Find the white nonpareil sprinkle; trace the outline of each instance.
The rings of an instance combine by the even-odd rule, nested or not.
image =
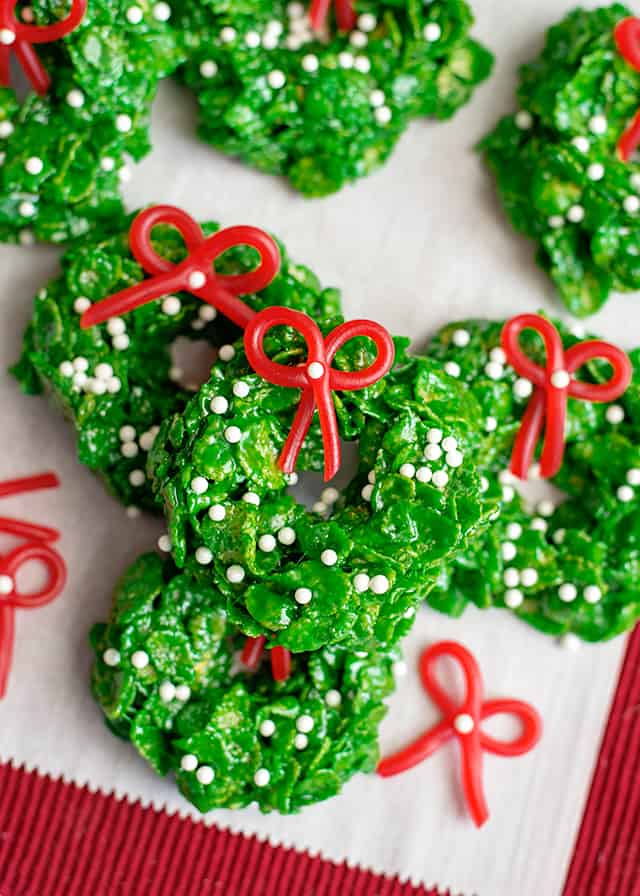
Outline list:
[[[457,438],[450,436],[447,437],[442,440],[442,449],[446,452],[451,452],[457,450],[458,446]]]
[[[193,754],[187,754],[182,757],[180,764],[182,770],[188,772],[192,772],[196,770],[198,766],[198,761],[197,757]]]
[[[520,577],[521,583],[524,587],[532,587],[537,584],[539,578],[538,573],[535,569],[531,568],[526,568],[521,571]]]
[[[605,416],[608,423],[615,425],[623,422],[625,415],[624,410],[621,405],[613,404],[606,409]]]
[[[314,721],[312,717],[308,714],[303,714],[297,718],[296,723],[296,729],[301,733],[308,734],[313,730],[314,726]]]
[[[574,147],[579,151],[584,154],[588,153],[590,148],[590,142],[588,138],[583,136],[578,136],[573,138],[571,142]]]
[[[423,466],[418,469],[416,473],[416,479],[421,483],[425,484],[430,482],[432,478],[432,471],[430,467]]]
[[[350,33],[349,40],[351,45],[359,49],[364,48],[368,43],[368,38],[366,34],[359,30],[355,30]]]
[[[127,21],[131,24],[138,24],[142,21],[143,15],[141,8],[138,6],[130,6],[126,11],[126,15]]]
[[[592,163],[587,170],[587,175],[589,179],[596,182],[602,180],[604,176],[605,172],[604,166],[600,163]]]
[[[379,574],[370,579],[369,590],[375,594],[379,595],[387,593],[390,587],[389,579],[385,575]]]
[[[455,378],[459,377],[461,373],[460,365],[453,361],[445,362],[444,369],[445,373],[450,376]]]
[[[514,568],[509,568],[504,571],[503,575],[503,579],[505,586],[509,588],[513,588],[517,587],[520,583],[520,574],[518,570]]]
[[[161,308],[162,312],[170,316],[176,316],[180,311],[182,306],[179,298],[175,296],[168,296],[162,301]]]
[[[103,654],[103,660],[105,664],[111,667],[117,666],[120,662],[121,657],[120,653],[117,649],[113,648],[107,648]]]
[[[257,770],[254,776],[254,782],[256,786],[261,788],[267,786],[270,781],[270,772],[266,769],[262,768]]]
[[[195,290],[200,289],[205,286],[207,281],[207,277],[205,273],[201,271],[193,271],[188,278],[188,283],[190,288]]]
[[[135,458],[139,452],[139,448],[137,444],[133,441],[124,442],[121,446],[121,453],[123,457],[131,459]]]
[[[428,42],[434,42],[440,39],[442,32],[441,26],[437,23],[429,23],[423,28],[423,33],[424,39]]]
[[[427,441],[431,444],[438,444],[442,441],[443,437],[443,433],[441,429],[436,428],[432,428],[428,430],[426,437]]]
[[[211,550],[205,546],[201,546],[196,549],[195,556],[197,562],[201,565],[210,565],[213,560],[213,554]]]
[[[321,500],[326,504],[330,506],[334,504],[339,500],[340,496],[339,490],[333,487],[328,487],[323,490],[321,494]]]
[[[454,718],[454,726],[457,732],[461,734],[468,734],[472,732],[475,726],[472,716],[466,713],[462,713]]]
[[[133,122],[131,117],[127,114],[123,113],[116,116],[115,125],[117,130],[121,133],[127,133],[131,130],[133,126]]]
[[[335,550],[331,549],[325,549],[321,554],[320,558],[322,563],[326,566],[330,567],[336,565],[338,560],[338,556]]]
[[[334,689],[330,689],[325,696],[325,703],[330,707],[335,708],[341,705],[342,701],[342,695],[338,690]]]
[[[571,583],[563,583],[558,590],[558,595],[561,600],[566,603],[572,602],[577,598],[577,587]]]
[[[132,486],[136,487],[140,487],[145,484],[146,479],[146,475],[144,471],[140,469],[134,469],[129,475],[129,481]]]
[[[216,504],[209,508],[208,515],[211,520],[215,522],[220,522],[225,519],[226,515],[226,510],[224,506],[220,504]]]
[[[74,370],[73,364],[68,360],[61,363],[58,369],[61,376],[68,378],[73,376]]]
[[[528,130],[532,128],[533,124],[533,117],[529,111],[525,110],[520,110],[515,117],[515,122],[517,127],[522,130]]]
[[[255,31],[251,30],[245,34],[244,40],[247,47],[254,49],[260,46],[261,42],[261,37],[259,33]]]
[[[77,109],[83,107],[85,100],[84,95],[82,91],[76,88],[71,90],[67,93],[66,100],[68,105],[73,108]]]
[[[429,443],[424,450],[424,456],[427,460],[434,461],[438,460],[442,455],[442,450],[438,444],[433,443]]]
[[[338,54],[338,60],[340,67],[345,69],[349,69],[353,68],[354,62],[354,57],[352,53],[345,51]]]
[[[565,370],[557,370],[551,375],[550,380],[551,384],[554,388],[563,389],[567,388],[570,384],[571,380],[570,374]]]
[[[524,600],[524,594],[517,588],[507,589],[505,593],[504,599],[506,606],[512,609],[516,609],[521,606]]]
[[[274,70],[267,75],[267,81],[270,87],[274,89],[281,89],[286,83],[286,77],[284,73],[280,70]]]
[[[211,60],[204,60],[200,65],[200,73],[204,78],[209,79],[214,78],[218,71],[218,67],[215,61]]]
[[[617,490],[617,497],[621,502],[626,503],[631,502],[634,498],[634,492],[632,488],[627,485],[622,485]]]
[[[548,528],[548,524],[544,518],[536,517],[531,521],[530,528],[535,531],[546,532]]]
[[[149,664],[149,657],[147,653],[143,650],[139,650],[134,652],[131,657],[131,663],[135,668],[140,670],[146,668]]]
[[[319,67],[319,61],[317,56],[313,54],[306,54],[302,59],[301,64],[304,71],[308,73],[314,73],[318,71]]]
[[[494,347],[490,352],[489,359],[497,364],[504,365],[507,363],[507,359],[506,355],[504,351],[501,347]]]
[[[401,465],[399,469],[399,474],[406,478],[411,479],[415,476],[416,470],[415,466],[410,463],[406,463]]]
[[[225,397],[221,396],[215,396],[210,403],[210,408],[213,413],[220,415],[224,414],[228,411],[229,407],[229,402]]]
[[[539,515],[543,517],[548,517],[552,516],[555,511],[555,505],[552,500],[545,499],[547,500],[541,500],[536,506],[536,510]]]
[[[317,361],[314,361],[307,366],[307,375],[310,379],[315,380],[321,379],[325,372],[325,369],[323,364]]]
[[[225,429],[224,435],[227,442],[231,444],[236,444],[240,442],[242,438],[242,433],[240,429],[236,426],[230,426]]]
[[[256,506],[260,506],[260,497],[256,492],[248,491],[242,496],[242,500],[246,503]]]
[[[236,39],[237,33],[235,29],[229,26],[222,28],[220,35],[220,39],[222,43],[227,44],[231,43]]]
[[[567,213],[567,219],[572,223],[579,223],[583,221],[585,216],[585,212],[584,208],[580,205],[577,204],[570,207]]]
[[[160,699],[165,703],[171,703],[175,698],[175,686],[170,681],[165,681],[160,685],[159,692]]]
[[[354,68],[361,73],[366,74],[371,70],[371,63],[368,57],[364,56],[356,56],[354,63]]]
[[[515,382],[513,388],[514,395],[518,398],[523,399],[529,398],[533,391],[533,384],[527,378],[518,378]]]
[[[171,552],[172,546],[171,540],[168,534],[164,534],[159,537],[157,542],[159,550],[165,553]]]
[[[375,109],[374,116],[378,124],[382,125],[386,125],[391,121],[392,117],[392,110],[388,106],[384,105]]]
[[[491,416],[486,418],[484,426],[486,432],[492,433],[497,429],[498,423],[497,419]]]
[[[592,134],[600,136],[606,133],[608,126],[607,118],[603,115],[595,115],[590,120],[588,126]]]
[[[308,737],[304,734],[300,733],[295,736],[294,741],[294,745],[297,750],[303,750],[307,748],[308,744]]]
[[[518,523],[513,523],[508,524],[506,532],[508,539],[516,541],[521,537],[523,531],[522,526]]]
[[[626,480],[629,485],[635,486],[640,485],[640,468],[632,468],[627,471],[626,476]]]
[[[565,218],[561,215],[553,215],[548,218],[548,226],[554,229],[559,229],[563,227],[565,223]]]
[[[198,495],[204,494],[208,489],[208,481],[205,477],[197,476],[192,479],[190,485],[191,491]]]
[[[296,534],[294,529],[290,527],[284,527],[280,529],[277,535],[278,541],[285,546],[289,546],[293,545],[296,540]]]
[[[78,297],[74,302],[73,308],[76,313],[82,314],[86,311],[91,307],[91,303],[89,299],[85,297]]]
[[[214,771],[212,767],[204,765],[197,769],[196,776],[198,782],[204,786],[211,784],[214,779]]]
[[[166,2],[158,2],[153,7],[152,14],[157,21],[165,22],[170,19],[172,11],[170,5]]]
[[[447,465],[454,469],[459,468],[463,464],[464,458],[463,454],[457,450],[452,450],[447,453],[445,460]]]
[[[300,605],[304,606],[311,602],[313,596],[313,592],[308,588],[302,587],[295,590],[294,597],[295,601]]]
[[[602,596],[602,592],[600,588],[596,585],[590,585],[585,588],[583,592],[583,596],[586,602],[590,604],[595,604],[600,601]]]
[[[265,737],[272,737],[276,730],[275,723],[270,719],[266,719],[260,724],[259,730],[260,734]]]
[[[221,346],[218,352],[218,357],[220,361],[227,362],[231,361],[235,356],[235,348],[231,345],[228,344]]]
[[[371,499],[374,487],[372,484],[367,484],[362,488],[361,493],[362,498],[366,501],[370,501]]]
[[[517,549],[513,542],[508,541],[501,544],[501,553],[503,558],[506,562],[510,562],[516,557],[517,553]]]
[[[25,200],[19,204],[18,209],[19,213],[22,217],[29,218],[33,217],[36,213],[36,207],[34,203],[28,200]]]
[[[370,577],[365,573],[359,573],[354,577],[353,582],[354,588],[357,593],[363,593],[368,590],[370,581]]]
[[[448,473],[444,470],[440,470],[433,473],[432,481],[435,486],[440,489],[445,488],[448,483],[449,479]]]
[[[38,157],[30,157],[25,163],[25,168],[27,172],[32,175],[36,175],[40,174],[43,170],[44,166],[43,160]]]
[[[233,584],[239,584],[244,580],[245,576],[245,571],[243,567],[239,565],[235,564],[229,567],[226,572],[226,577],[229,582]]]
[[[327,513],[328,509],[329,509],[327,505],[322,501],[316,501],[312,506],[312,512],[321,515]]]
[[[504,367],[500,364],[496,362],[490,361],[485,365],[484,370],[487,376],[491,379],[495,380],[499,380],[504,374]]]
[[[566,529],[560,528],[554,532],[552,537],[555,544],[560,545],[563,543],[566,535]]]
[[[249,395],[250,391],[250,387],[245,381],[239,381],[234,383],[232,391],[236,397],[244,399]]]
[[[277,545],[276,540],[274,536],[270,534],[263,534],[258,540],[258,549],[265,553],[270,553],[274,551]]]
[[[188,701],[191,695],[191,691],[189,686],[183,684],[176,687],[176,699],[183,703]]]

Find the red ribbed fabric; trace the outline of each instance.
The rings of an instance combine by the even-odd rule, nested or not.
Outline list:
[[[271,846],[254,838],[235,834],[122,800],[5,764],[0,766],[0,896],[197,896],[367,896],[452,896],[447,892],[430,889],[319,859],[292,849]]]
[[[640,896],[640,625],[630,638],[596,765],[589,794],[563,896]]]

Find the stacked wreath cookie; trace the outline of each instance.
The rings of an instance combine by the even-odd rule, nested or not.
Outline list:
[[[631,11],[620,3],[590,11],[577,9],[549,31],[546,46],[539,59],[523,67],[518,92],[519,112],[504,118],[480,146],[495,176],[503,204],[514,226],[538,243],[538,262],[549,273],[563,301],[574,315],[591,315],[603,305],[612,291],[632,291],[640,288],[640,224],[640,166],[633,153],[640,139],[635,117],[640,107],[640,52],[637,39],[637,20],[630,19]]]

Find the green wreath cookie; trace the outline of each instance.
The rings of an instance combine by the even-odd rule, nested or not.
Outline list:
[[[597,404],[569,399],[564,464],[552,482],[564,495],[559,501],[546,499],[532,506],[515,490],[516,480],[508,470],[514,442],[532,392],[531,382],[517,375],[506,362],[500,339],[502,324],[485,321],[464,321],[446,326],[429,346],[429,355],[455,372],[476,408],[472,454],[484,479],[484,495],[499,499],[501,511],[491,528],[458,554],[452,563],[443,565],[442,576],[428,598],[429,605],[457,617],[471,601],[479,607],[504,606],[541,631],[555,635],[572,634],[588,641],[603,641],[631,628],[640,616],[640,599],[638,592],[640,501],[636,488],[640,483],[640,371],[638,350],[630,354],[634,367],[633,380],[622,397],[613,404]],[[590,361],[580,372],[581,381],[600,383],[608,378],[608,364]],[[527,351],[541,363],[545,357],[537,334],[526,334]],[[582,341],[584,334],[559,327],[565,349]]]
[[[463,0],[435,0],[427,5],[421,0],[363,0],[356,4],[355,27],[341,32],[330,23],[327,32],[319,35],[310,27],[306,3],[262,0],[233,4],[220,0],[189,6],[186,18],[196,23],[188,37],[188,60],[179,74],[196,93],[201,111],[200,136],[220,150],[244,160],[263,171],[286,175],[293,186],[307,196],[322,196],[338,190],[347,183],[368,174],[383,164],[412,119],[422,116],[449,118],[469,99],[475,86],[490,74],[492,55],[468,36],[473,21],[469,5]]]
[[[143,272],[130,253],[127,231],[98,241],[93,245],[71,248],[62,258],[62,274],[36,295],[33,317],[25,334],[22,358],[12,370],[27,393],[47,392],[76,428],[79,460],[103,478],[109,490],[128,507],[154,510],[154,498],[145,474],[146,458],[162,420],[183,407],[190,393],[175,380],[181,376],[172,364],[171,347],[179,337],[208,341],[213,346],[222,346],[239,331],[193,296],[182,292],[85,331],[80,328],[80,317],[95,301],[142,280]],[[314,315],[329,316],[339,314],[339,293],[321,287],[313,272],[290,261],[283,248],[280,273],[266,290],[244,299],[257,309],[275,304],[291,306]],[[153,246],[159,254],[175,264],[185,258],[185,247],[175,229],[159,226],[153,230]],[[250,248],[237,248],[227,253],[217,266],[221,273],[235,273],[253,268],[256,254]],[[218,230],[218,224],[204,226],[207,235]],[[231,349],[222,347],[221,356]]]
[[[91,687],[113,732],[129,741],[159,774],[173,773],[182,794],[202,812],[217,808],[240,808],[256,802],[263,812],[291,813],[337,794],[354,773],[374,771],[378,761],[377,728],[386,711],[383,701],[392,691],[395,653],[351,653],[339,646],[294,657],[291,677],[284,683],[275,683],[266,669],[252,676],[233,670],[234,650],[242,643],[225,612],[225,599],[216,589],[176,571],[170,561],[162,562],[156,555],[141,556],[122,579],[116,591],[110,621],[93,627],[91,639],[96,655]]]
[[[620,156],[623,138],[640,105],[640,73],[621,53],[615,31],[631,13],[624,5],[615,4],[591,11],[577,9],[549,31],[546,46],[539,59],[523,67],[518,92],[519,112],[503,119],[479,146],[494,174],[505,209],[516,228],[538,242],[538,262],[549,273],[567,307],[577,316],[591,315],[603,305],[612,291],[632,291],[640,288],[640,164],[632,158],[624,162]]]

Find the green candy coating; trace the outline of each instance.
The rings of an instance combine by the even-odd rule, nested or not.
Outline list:
[[[565,494],[561,501],[546,502],[533,508],[514,490],[515,480],[507,472],[513,443],[529,398],[517,396],[523,387],[512,367],[500,365],[503,372],[487,367],[500,343],[501,323],[475,320],[452,323],[438,333],[428,352],[441,363],[454,362],[460,367],[460,380],[481,409],[472,450],[475,464],[484,478],[485,495],[499,498],[501,512],[489,530],[470,542],[443,571],[437,586],[427,598],[430,605],[452,615],[460,615],[471,601],[481,608],[494,606],[510,608],[519,618],[552,636],[572,633],[587,641],[603,641],[631,628],[640,617],[640,599],[636,585],[639,567],[640,499],[637,487],[640,482],[640,351],[631,352],[634,369],[633,380],[625,394],[615,404],[607,405],[568,399],[565,458],[559,474],[551,482]],[[608,379],[611,370],[605,362],[595,361],[582,368],[578,376],[597,383]],[[542,341],[528,330],[522,337],[527,353],[544,365]],[[582,340],[557,323],[566,348]]]
[[[293,658],[291,678],[275,684],[266,665],[253,675],[233,670],[234,653],[242,643],[226,615],[224,597],[207,583],[197,583],[154,554],[140,556],[116,588],[110,622],[94,626],[90,639],[97,655],[92,674],[92,690],[112,731],[130,742],[159,774],[173,773],[181,793],[203,813],[215,808],[241,808],[256,802],[263,812],[293,813],[336,794],[355,773],[374,771],[378,761],[377,729],[386,711],[383,700],[394,690],[393,666],[397,653],[353,653],[337,646]]]
[[[504,118],[479,146],[496,178],[501,199],[514,227],[538,242],[538,263],[549,273],[564,303],[577,317],[592,314],[604,304],[612,291],[633,291],[640,288],[640,202],[640,164],[636,161],[625,163],[618,156],[616,146],[640,106],[640,75],[620,54],[614,40],[615,25],[632,14],[626,6],[616,4],[591,11],[577,9],[548,31],[546,46],[539,58],[522,68],[518,92],[519,112]]]

